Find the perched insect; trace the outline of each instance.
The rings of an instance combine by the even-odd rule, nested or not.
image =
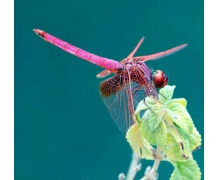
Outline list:
[[[92,54],[81,49],[55,37],[43,31],[38,29],[34,29],[34,32],[45,40],[62,49],[72,54],[99,66],[100,66],[106,69],[98,74],[97,75],[98,78],[102,78],[112,73],[116,75],[100,83],[100,93],[103,100],[108,109],[113,120],[117,125],[121,131],[124,135],[132,124],[133,125],[136,121],[134,114],[134,110],[137,104],[138,103],[147,96],[152,96],[158,99],[158,93],[156,88],[161,88],[165,86],[168,81],[168,77],[161,70],[157,70],[153,74],[144,62],[150,60],[155,60],[169,55],[182,49],[188,45],[186,44],[181,45],[168,50],[150,55],[134,57],[134,55],[142,43],[144,38],[141,39],[133,51],[124,59],[119,62],[114,60],[105,58]],[[141,139],[138,129],[137,130],[139,135],[140,151],[142,146]]]

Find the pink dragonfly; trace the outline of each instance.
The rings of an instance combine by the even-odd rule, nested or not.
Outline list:
[[[182,49],[188,45],[186,44],[181,45],[168,50],[150,55],[143,56],[133,57],[136,52],[142,43],[145,37],[142,38],[132,52],[124,59],[119,62],[111,59],[105,58],[92,54],[55,37],[43,31],[38,29],[34,29],[34,32],[45,40],[62,49],[78,57],[88,61],[102,67],[106,69],[98,74],[97,75],[98,78],[102,78],[112,73],[116,75],[100,83],[100,93],[103,100],[108,109],[113,120],[117,125],[121,131],[124,135],[132,124],[133,125],[137,121],[134,115],[134,111],[138,103],[142,100],[147,96],[152,96],[158,99],[158,93],[156,88],[161,88],[165,86],[168,82],[168,78],[162,71],[158,70],[153,73],[151,71],[145,64],[144,62],[150,60],[155,60],[169,55]],[[142,144],[140,134],[137,128],[139,138],[140,150],[141,151]]]

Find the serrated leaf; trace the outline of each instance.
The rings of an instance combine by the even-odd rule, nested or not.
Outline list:
[[[170,132],[178,143],[182,142],[180,135],[177,130],[175,125],[174,125],[172,120],[168,113],[165,113],[164,118],[164,119],[166,123],[166,124],[169,134]]]
[[[138,114],[140,111],[148,109],[148,108],[144,102],[144,100],[141,100],[138,104],[135,111],[135,114]]]
[[[182,116],[179,116],[179,114],[169,109],[168,108],[167,112],[171,119],[172,119],[173,123],[174,123],[183,130],[185,134],[189,134],[189,130],[187,125],[185,121],[180,117]]]
[[[201,178],[201,174],[200,169],[196,161],[192,159],[188,159],[187,161],[181,162],[178,161],[176,162],[171,161],[175,169],[174,170],[171,176],[170,180],[200,180]]]
[[[164,121],[161,121],[158,127],[158,128],[153,131],[156,137],[156,142],[157,146],[164,147],[166,143],[167,135],[167,129],[165,124]]]
[[[163,148],[163,152],[166,156],[167,159],[175,161],[185,160],[185,157],[184,159],[180,152],[180,147],[179,143],[177,143],[174,137],[169,132],[167,135],[167,143],[165,148]]]
[[[152,160],[154,159],[153,156],[153,152],[152,154],[153,148],[150,144],[150,143],[146,141],[147,140],[143,138],[141,139],[142,143],[142,156],[141,156],[140,151],[140,140],[138,134],[137,128],[137,124],[135,124],[131,126],[127,132],[126,137],[127,140],[132,148],[132,149],[134,152],[136,154],[141,157],[143,158],[150,159],[148,160]]]
[[[135,111],[135,115],[138,122],[138,123],[141,122],[140,112],[144,110],[147,110],[148,108],[145,103],[145,100],[141,100],[138,104]]]
[[[152,106],[157,104],[158,102],[158,100],[151,96],[147,96],[144,101],[145,101],[145,105],[149,108],[153,107]]]
[[[184,155],[186,159],[188,156],[189,158],[192,154],[192,151],[201,146],[201,136],[195,127],[194,127],[192,132],[188,135],[184,134],[184,132],[178,127],[177,127],[170,122],[168,121],[166,121],[168,130],[169,132],[167,136],[167,143],[166,148],[163,149],[165,155],[166,153],[167,157],[168,158],[174,160],[183,160],[185,159],[181,156]],[[164,118],[167,119],[167,117]]]
[[[182,129],[174,125],[171,118],[170,118],[168,114],[169,113],[165,114],[164,118],[167,126],[168,132],[173,136],[176,141],[176,142],[180,147],[180,152],[179,150],[180,156],[181,154],[184,158],[188,158],[191,154],[190,146],[189,143],[188,138],[182,130]]]
[[[187,106],[187,102],[186,99],[182,98],[175,98],[177,99],[172,99],[167,105],[169,108],[169,105],[173,103],[177,103],[182,104],[185,108]]]
[[[171,176],[170,180],[183,180],[183,178],[180,173],[181,172],[177,169],[175,169],[171,175]]]
[[[191,118],[191,117],[186,109],[182,104],[175,102],[173,102],[173,103],[168,106],[170,106],[169,109],[168,113],[169,113],[172,119],[175,123],[176,124],[181,128],[182,128],[185,133],[187,134],[191,133],[194,126],[193,122]]]
[[[148,147],[152,145],[160,146],[164,154],[168,156],[162,160],[175,161],[181,163],[188,162],[192,157],[192,151],[196,148],[201,145],[201,136],[196,129],[190,116],[187,110],[186,111],[187,102],[184,98],[174,99],[171,100],[174,90],[175,86],[165,86],[160,92],[159,101],[152,97],[146,97],[144,101],[142,101],[138,107],[135,112],[137,118],[140,123],[138,124],[142,140],[147,142]],[[180,164],[179,168],[175,169],[172,175],[172,180],[177,179],[184,179],[188,180],[188,176],[181,176],[188,172],[190,175],[190,171],[186,169],[184,171],[184,165]],[[139,146],[136,140],[133,146],[137,147],[136,148],[136,152],[140,154]],[[200,171],[195,171],[196,177],[201,177]],[[145,111],[144,115],[140,118],[140,111]],[[152,158],[152,150],[149,155],[151,157],[147,159]]]
[[[140,130],[141,134],[149,143],[153,145],[157,145],[162,147],[165,146],[166,143],[167,133],[166,125],[165,125],[164,121],[160,121],[159,125],[158,126],[155,130],[152,131],[150,126],[148,125],[150,124],[149,122],[150,120],[148,115],[144,115],[142,119],[142,123],[140,125]],[[144,113],[149,114],[149,110],[146,112]]]
[[[177,127],[176,127],[179,133],[182,140],[183,146],[183,148],[180,148],[180,152],[183,157],[187,159],[190,155],[191,157],[191,151],[189,142],[188,138],[182,130],[183,129],[181,129]]]
[[[160,88],[159,95],[159,100],[163,103],[168,103],[172,98],[174,90],[176,86],[174,86],[166,85],[166,86],[161,89]]]
[[[143,119],[145,116],[149,119],[148,123],[149,121],[149,129],[150,131],[154,131],[159,125],[160,123],[163,119],[164,114],[164,110],[163,106],[158,106],[154,105],[150,110],[146,111],[147,116],[145,115],[144,114]]]
[[[197,130],[196,127],[194,127],[192,133],[191,134],[187,136],[190,144],[190,148],[192,151],[201,146],[201,140],[202,142],[201,136]]]

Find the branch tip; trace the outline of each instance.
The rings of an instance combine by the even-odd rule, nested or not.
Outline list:
[[[125,180],[126,177],[124,173],[120,173],[118,176],[118,180]]]

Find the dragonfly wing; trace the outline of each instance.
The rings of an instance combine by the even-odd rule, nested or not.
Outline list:
[[[128,56],[128,57],[124,59],[121,61],[119,62],[122,63],[123,63],[129,59],[132,59],[134,55],[141,45],[144,40],[144,37],[141,38],[141,39],[134,49]],[[107,76],[112,73],[112,72],[108,70],[105,70],[96,75],[97,78],[102,78]]]
[[[156,60],[170,55],[176,52],[177,52],[182,49],[186,47],[187,45],[188,44],[184,44],[179,46],[178,46],[168,50],[161,52],[150,55],[142,56],[135,57],[132,59],[137,60],[141,60],[145,62],[145,61],[152,60]]]
[[[134,124],[133,116],[134,110],[139,102],[149,95],[157,96],[157,92],[153,85],[151,84],[146,84],[142,86],[137,82],[133,81],[130,83],[125,81],[123,76],[117,75],[104,81],[100,84],[100,93],[103,100],[108,109],[113,120],[117,125],[122,133],[125,135],[130,126]],[[130,92],[132,92],[132,96],[131,98]]]
[[[145,38],[146,37],[142,37],[141,39],[134,49],[128,56],[126,59],[130,59],[129,60],[133,58],[134,55],[139,48],[143,42]]]
[[[98,78],[103,78],[107,76],[112,73],[112,72],[106,69],[100,72],[100,73],[95,76]]]
[[[121,89],[120,91],[121,85],[122,77],[118,76],[114,76],[114,77],[108,79],[104,81],[100,84],[100,93],[103,100],[108,109],[113,120],[117,125],[122,133],[125,134],[128,128],[129,128],[129,124],[131,124],[134,122],[130,120],[128,110],[126,94],[125,90]],[[125,119],[128,119],[126,123]]]

